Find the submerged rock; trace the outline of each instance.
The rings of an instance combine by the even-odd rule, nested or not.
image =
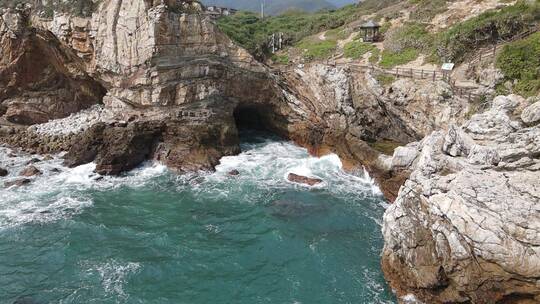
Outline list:
[[[19,175],[22,176],[29,177],[38,175],[42,175],[42,173],[39,169],[32,165],[30,165],[21,171]]]
[[[235,169],[236,170],[232,170],[228,172],[228,175],[232,176],[236,176],[240,175],[240,172],[239,171]]]
[[[289,173],[288,176],[288,180],[295,183],[303,184],[307,185],[312,186],[319,184],[323,182],[324,181],[318,178],[312,178],[295,174],[293,173]]]
[[[317,205],[291,201],[279,200],[271,203],[271,214],[275,216],[288,218],[303,217],[315,213],[326,211],[328,208],[324,205]]]
[[[32,182],[31,181],[30,179],[20,179],[16,180],[3,183],[5,184],[3,185],[7,188],[14,186],[18,186],[18,187],[26,185]]]
[[[5,168],[0,168],[0,177],[4,177],[8,175],[9,174],[8,170],[4,169]]]

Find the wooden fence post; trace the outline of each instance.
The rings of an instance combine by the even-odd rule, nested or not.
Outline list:
[[[421,79],[424,79],[424,71],[422,68],[421,73]]]
[[[436,71],[433,71],[433,81],[437,80],[436,79]]]
[[[413,71],[412,67],[410,70],[411,78],[415,79],[414,78]]]

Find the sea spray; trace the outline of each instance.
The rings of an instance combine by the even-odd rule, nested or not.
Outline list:
[[[379,224],[385,205],[373,182],[365,172],[349,173],[344,171],[337,155],[328,155],[321,158],[310,157],[305,149],[275,138],[253,135],[248,142],[242,143],[242,154],[223,158],[215,171],[177,175],[158,163],[148,162],[133,171],[117,177],[102,177],[94,173],[94,163],[71,169],[62,166],[60,155],[34,164],[45,173],[35,178],[27,187],[0,188],[0,249],[2,256],[0,268],[0,298],[11,301],[29,296],[38,303],[149,303],[156,301],[163,303],[395,303],[380,272],[379,255],[382,244]],[[17,174],[33,156],[25,155],[10,158],[8,150],[0,150],[0,160],[12,173],[2,181],[16,179]],[[291,172],[319,177],[325,182],[317,187],[306,187],[288,182],[286,176]],[[229,176],[230,170],[238,170],[239,175]]]

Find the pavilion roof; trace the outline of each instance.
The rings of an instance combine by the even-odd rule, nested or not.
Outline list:
[[[381,26],[376,22],[372,21],[374,20],[369,20],[369,21],[361,25],[360,28],[377,28]]]

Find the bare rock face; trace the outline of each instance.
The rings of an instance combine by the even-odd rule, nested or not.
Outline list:
[[[109,0],[103,2],[92,21],[95,33],[93,65],[90,69],[92,74],[103,82],[109,91],[104,103],[117,106],[123,103],[134,106],[177,106],[199,101],[215,95],[227,98],[231,97],[243,102],[255,102],[261,98],[276,97],[269,84],[267,70],[253,59],[246,51],[238,47],[215,26],[210,19],[196,11],[201,9],[191,1],[145,1],[141,0],[129,1]],[[248,83],[251,89],[245,88]]]
[[[324,181],[318,178],[312,178],[295,174],[293,173],[289,173],[288,176],[288,180],[295,183],[308,185],[309,186],[314,186],[323,182]]]
[[[31,183],[31,180],[29,179],[18,179],[20,180],[16,180],[7,182],[4,183],[4,187],[8,188],[13,186],[20,187],[27,185]]]
[[[42,175],[42,173],[39,169],[32,165],[30,165],[20,172],[19,176],[32,177],[30,176]]]
[[[522,115],[521,113],[521,118],[523,122],[529,125],[533,125],[538,124],[540,123],[540,100],[538,100],[523,110]]]
[[[7,10],[0,18],[0,102],[3,108],[3,116],[10,122],[27,125],[46,122],[51,119],[61,118],[100,102],[104,92],[100,85],[95,81],[88,77],[78,57],[68,48],[62,46],[55,36],[49,32],[29,27],[29,11],[13,10]]]
[[[491,109],[484,113],[475,115],[461,127],[452,127],[447,131],[434,132],[419,143],[418,154],[411,167],[412,173],[400,191],[395,203],[388,208],[384,216],[383,232],[385,241],[382,263],[385,276],[401,297],[411,292],[426,303],[495,303],[520,300],[534,302],[540,301],[540,200],[539,174],[540,170],[540,126],[527,127],[513,112],[524,100],[516,96],[500,96],[493,101]]]

